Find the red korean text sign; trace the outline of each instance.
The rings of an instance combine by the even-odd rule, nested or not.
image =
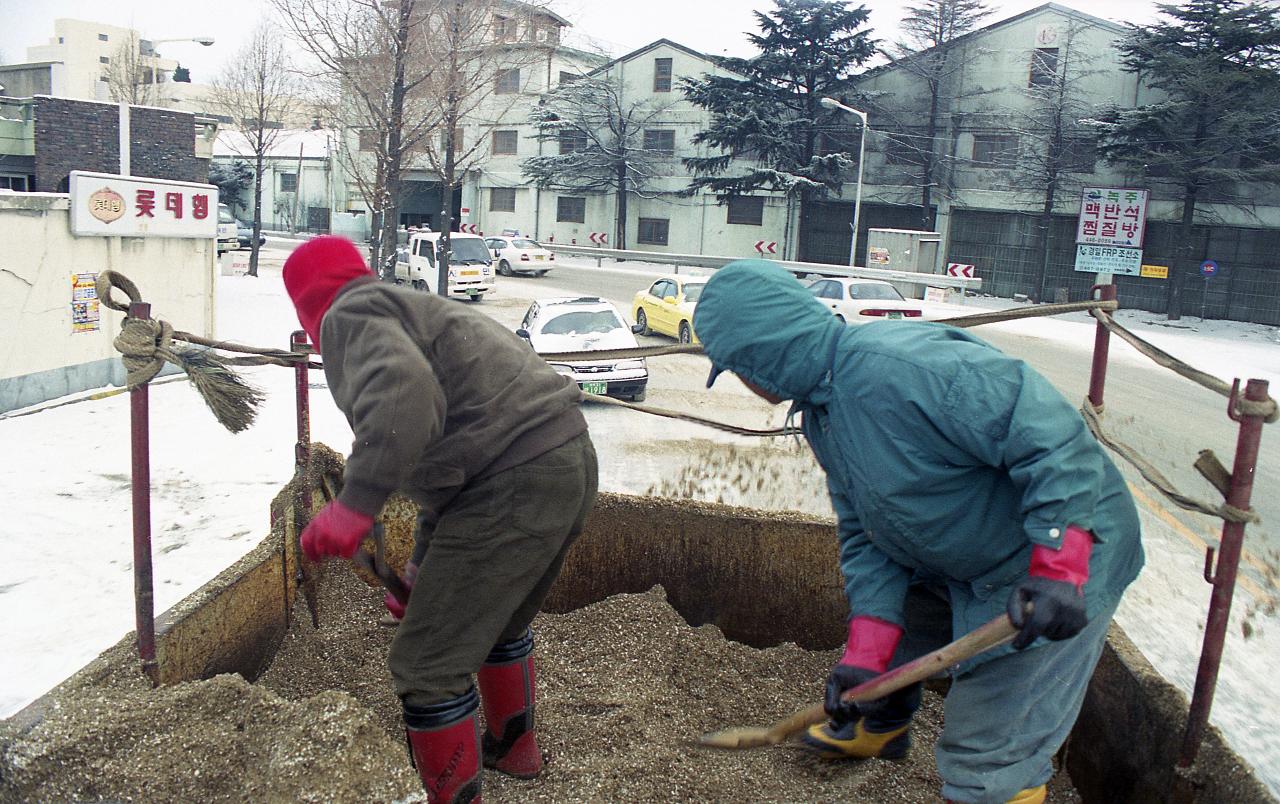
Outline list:
[[[1142,248],[1145,230],[1149,191],[1139,189],[1086,187],[1083,191],[1077,234],[1077,244],[1133,248]]]

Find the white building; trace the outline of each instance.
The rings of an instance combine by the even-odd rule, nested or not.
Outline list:
[[[262,205],[262,228],[267,230],[329,232],[362,236],[358,230],[332,218],[336,193],[333,153],[335,133],[329,130],[286,130],[278,131],[264,162]],[[213,163],[227,165],[240,160],[253,169],[256,161],[250,141],[244,133],[234,130],[221,130],[213,150]],[[237,218],[247,223],[252,222],[254,186],[250,185],[230,207]]]

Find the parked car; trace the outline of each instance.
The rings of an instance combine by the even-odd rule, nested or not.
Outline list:
[[[515,236],[486,237],[486,245],[492,253],[499,274],[510,277],[516,273],[531,273],[540,277],[545,275],[550,269],[555,259],[555,254],[530,238]]]
[[[692,324],[694,309],[708,278],[704,276],[667,275],[660,278],[648,288],[637,293],[633,301],[634,316],[639,333],[647,335],[656,332],[677,338],[682,343],[698,343]]]
[[[448,274],[448,296],[455,298],[465,298],[477,303],[494,288],[494,275],[490,253],[480,236],[454,231],[450,237],[451,251]],[[408,262],[402,262],[397,258],[395,273],[397,284],[409,283],[416,288],[435,293],[438,287],[438,273],[436,265],[436,249],[441,236],[439,232],[421,231],[410,234],[408,248]]]
[[[809,291],[831,310],[840,321],[852,324],[862,324],[877,320],[921,318],[923,314],[923,304],[919,301],[906,300],[891,283],[879,280],[852,278],[822,278],[809,285]]]
[[[216,251],[219,256],[224,252],[237,249],[239,245],[237,230],[237,221],[226,204],[219,203],[218,208],[216,243]]]
[[[535,300],[528,309],[516,334],[527,340],[537,353],[545,353],[619,349],[638,347],[635,336],[615,306],[609,301],[596,297],[559,297]],[[584,392],[630,399],[638,403],[645,399],[648,376],[646,361],[642,358],[616,360],[586,360],[551,364],[556,371],[573,379]]]
[[[252,240],[252,227],[251,225],[237,219],[237,229],[238,243],[240,248],[249,248]],[[266,244],[266,237],[260,231],[258,241],[260,247]]]

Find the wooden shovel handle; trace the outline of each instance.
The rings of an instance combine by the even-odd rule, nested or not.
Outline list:
[[[928,678],[954,665],[1011,640],[1019,632],[1006,615],[1000,615],[977,629],[942,647],[844,692],[841,697],[842,701],[855,703],[874,700]],[[828,719],[823,705],[816,705],[795,713],[777,722],[768,728],[769,735],[778,743],[812,725]]]

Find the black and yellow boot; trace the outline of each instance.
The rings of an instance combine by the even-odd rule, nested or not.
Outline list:
[[[1008,800],[1007,804],[1044,804],[1047,797],[1047,785],[1040,785],[1033,788],[1025,789],[1021,791]]]
[[[910,721],[891,725],[874,722],[868,724],[866,717],[842,723],[830,722],[811,726],[802,739],[803,746],[823,759],[858,759],[875,758],[896,760],[905,757],[911,745],[910,732]]]

